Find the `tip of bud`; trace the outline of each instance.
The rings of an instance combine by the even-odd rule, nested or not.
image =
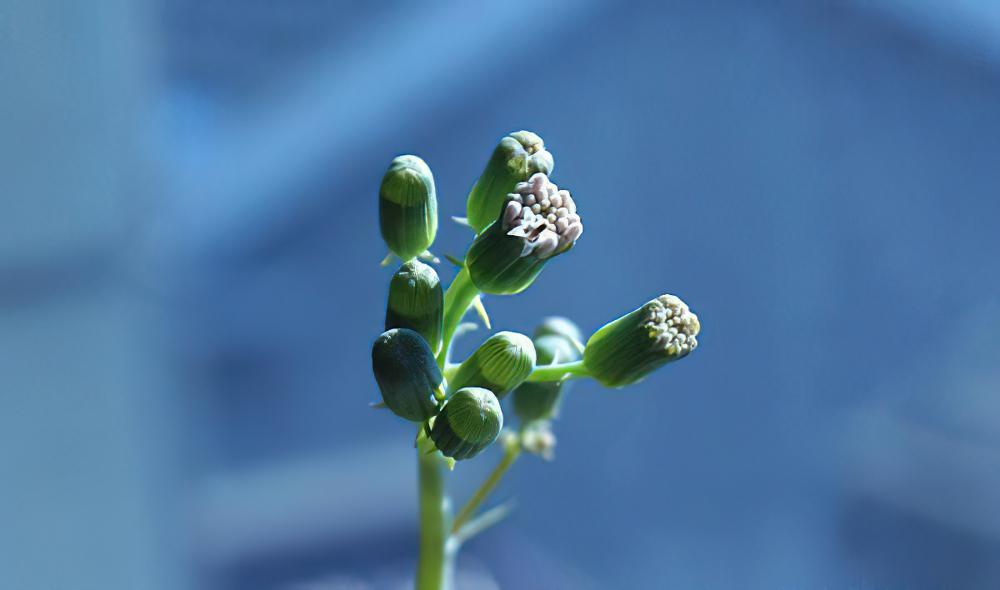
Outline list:
[[[420,157],[413,155],[402,155],[393,159],[383,179],[382,192],[383,197],[398,204],[404,205],[419,204],[426,200],[429,195],[434,195],[433,175],[428,165]]]
[[[516,184],[512,193],[508,194],[507,201],[500,220],[503,229],[508,235],[523,238],[525,242],[522,256],[533,254],[542,259],[558,255],[572,247],[583,232],[583,225],[574,200],[568,191],[552,183],[546,174],[539,172],[530,177],[527,181]]]
[[[544,319],[535,330],[533,335],[536,340],[541,337],[551,335],[564,337],[578,343],[583,343],[583,334],[577,325],[570,319],[560,316],[551,316]]]
[[[503,415],[499,402],[494,394],[489,390],[477,387],[462,388],[451,396],[435,419],[429,436],[444,456],[458,460],[467,459],[476,455],[495,441],[503,427]]]
[[[698,346],[697,337],[700,330],[700,324],[697,317],[681,299],[673,295],[664,294],[648,303],[646,307],[647,316],[645,324],[649,331],[650,337],[655,340],[655,345],[670,355],[679,357],[688,354]]]

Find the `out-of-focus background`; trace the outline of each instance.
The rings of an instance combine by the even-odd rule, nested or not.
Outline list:
[[[544,314],[568,314],[587,332],[665,291],[690,302],[704,324],[699,352],[623,392],[579,383],[563,407],[556,461],[522,460],[496,497],[519,499],[516,515],[467,547],[460,563],[460,589],[749,588],[994,589],[1000,586],[1000,13],[996,2],[911,0],[621,3],[604,0],[493,3],[180,0],[6,1],[0,7],[0,588],[23,590],[351,590],[407,587],[416,549],[413,427],[367,405],[378,397],[369,369],[369,346],[380,331],[388,276],[376,222],[377,184],[393,155],[419,153],[434,170],[443,220],[435,251],[460,254],[470,234],[452,223],[498,138],[522,127],[540,133],[557,160],[554,179],[577,197],[588,229],[575,250],[552,263],[525,295],[487,300],[495,325],[527,332]],[[454,472],[460,499],[497,457],[496,450]]]

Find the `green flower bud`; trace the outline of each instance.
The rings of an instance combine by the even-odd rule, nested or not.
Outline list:
[[[578,326],[573,322],[567,318],[559,316],[552,316],[544,319],[534,331],[533,336],[537,346],[537,340],[543,336],[553,335],[565,337],[574,342],[583,344],[583,335]],[[541,357],[541,351],[539,351],[539,364],[542,364]],[[577,358],[569,360],[578,360],[579,356]]]
[[[424,339],[417,332],[404,328],[387,330],[376,340],[372,350],[373,371],[385,404],[395,414],[410,421],[421,422],[435,415],[439,411],[435,394],[443,397],[443,377],[436,363],[434,355]]]
[[[513,391],[513,408],[523,424],[541,420],[548,420],[555,417],[562,394],[569,386],[571,382],[524,382]],[[545,334],[534,339],[538,367],[558,363],[565,363],[580,360],[580,353],[564,335]],[[562,320],[564,318],[549,318]],[[536,332],[543,328],[544,324]]]
[[[520,292],[529,286],[548,260],[572,248],[582,233],[583,226],[574,201],[568,191],[561,190],[542,173],[537,173],[526,182],[518,183],[510,193],[499,217],[476,238],[468,250],[466,261],[472,282],[482,293],[511,294]]]
[[[554,167],[553,157],[544,147],[544,141],[534,133],[526,131],[519,131],[503,138],[495,149],[484,171],[470,192],[467,202],[467,221],[478,233],[495,220],[507,195],[518,182],[524,181],[536,173],[551,174]]]
[[[503,415],[498,399],[491,391],[477,387],[467,387],[459,390],[450,397],[434,421],[430,432],[430,436],[438,450],[448,457],[458,460],[472,458],[495,441],[503,426]]]
[[[417,260],[411,260],[402,264],[390,282],[385,324],[385,329],[400,328],[407,328],[417,332],[422,336],[435,354],[440,349],[442,336],[443,306],[443,292],[438,275],[433,268]]]
[[[379,207],[380,227],[382,236],[391,251],[404,261],[409,260],[423,253],[434,241],[438,225],[437,205],[433,175],[424,161],[417,156],[403,155],[394,159],[383,178],[380,190]]]
[[[535,349],[530,339],[521,334],[510,332],[499,332],[489,338],[467,359],[459,367],[448,388],[452,391],[465,387],[482,387],[488,389],[501,399],[512,389],[522,383],[535,368],[536,354]]]
[[[583,357],[585,366],[591,376],[604,385],[610,387],[620,387],[637,382],[654,370],[667,363],[684,357],[696,348],[700,325],[697,317],[682,300],[672,295],[662,295],[630,313],[607,324],[594,333],[587,342]]]

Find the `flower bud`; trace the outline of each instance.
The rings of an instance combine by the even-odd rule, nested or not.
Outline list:
[[[583,226],[574,201],[568,191],[561,190],[542,173],[537,173],[527,181],[516,184],[507,198],[500,217],[475,238],[465,257],[471,280],[481,292],[496,294],[515,294],[527,288],[550,259],[572,248],[582,233]]]
[[[578,326],[573,322],[567,318],[559,316],[551,316],[544,319],[534,331],[533,336],[537,346],[537,341],[540,337],[551,335],[560,336],[568,339],[573,342],[579,343],[583,344],[583,336]],[[541,353],[539,350],[539,364],[542,364]],[[579,356],[576,358],[567,360],[578,360]],[[566,359],[559,362],[566,362]]]
[[[523,424],[555,417],[562,394],[569,386],[570,382],[523,382],[513,391],[513,406],[515,412]],[[580,354],[577,348],[565,337],[551,334],[547,334],[534,339],[537,360],[536,365],[540,367],[555,363],[564,363],[580,360]]]
[[[519,131],[504,137],[496,147],[484,171],[470,192],[467,202],[467,222],[478,233],[495,220],[507,195],[518,182],[524,181],[536,173],[551,174],[554,164],[552,155],[545,150],[543,140],[534,133],[527,131]]]
[[[480,387],[488,389],[501,399],[512,389],[522,383],[535,368],[536,354],[535,349],[530,339],[521,334],[506,331],[495,334],[489,338],[468,358],[460,365],[448,388],[453,391],[465,387]]]
[[[477,387],[468,387],[459,390],[450,397],[433,422],[430,435],[436,446],[445,456],[458,460],[472,458],[495,441],[503,426],[503,415],[498,399],[491,391]]]
[[[662,295],[630,313],[607,324],[594,333],[587,342],[583,357],[585,366],[591,376],[604,385],[610,387],[620,387],[637,382],[654,370],[667,363],[684,357],[696,348],[700,325],[697,317],[682,300],[672,295]]]
[[[417,156],[403,155],[394,159],[383,178],[380,190],[379,207],[380,227],[382,236],[391,251],[404,261],[409,260],[423,253],[433,242],[438,228],[437,205],[433,175],[424,161]]]
[[[421,422],[435,415],[438,409],[435,393],[442,394],[443,377],[435,361],[435,357],[423,337],[413,330],[400,328],[386,331],[376,340],[372,350],[373,371],[385,404],[395,414],[410,421]]]
[[[411,260],[402,264],[390,282],[385,324],[385,329],[400,328],[407,328],[417,332],[425,339],[435,355],[441,346],[443,311],[443,292],[438,275],[433,268],[417,260]]]

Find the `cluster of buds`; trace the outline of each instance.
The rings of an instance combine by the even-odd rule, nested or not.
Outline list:
[[[666,294],[603,326],[585,342],[577,325],[563,317],[546,318],[536,329],[532,338],[506,330],[489,336],[463,363],[448,365],[449,343],[463,314],[472,306],[481,305],[480,294],[513,295],[529,287],[549,261],[573,248],[583,232],[583,223],[571,193],[551,182],[554,159],[536,134],[522,130],[503,137],[470,193],[466,205],[467,222],[476,232],[457,277],[445,294],[436,270],[415,258],[425,257],[437,231],[437,204],[432,171],[422,159],[411,155],[396,157],[383,178],[379,194],[380,232],[391,252],[403,261],[390,282],[384,329],[372,348],[372,367],[385,406],[400,417],[420,424],[428,440],[445,456],[457,460],[474,457],[497,439],[505,422],[500,402],[513,391],[513,408],[520,422],[519,444],[528,451],[550,458],[556,441],[551,428],[569,384],[568,376],[587,376],[608,387],[621,387],[638,381],[663,364],[687,356],[697,345],[698,319],[679,298]]]

